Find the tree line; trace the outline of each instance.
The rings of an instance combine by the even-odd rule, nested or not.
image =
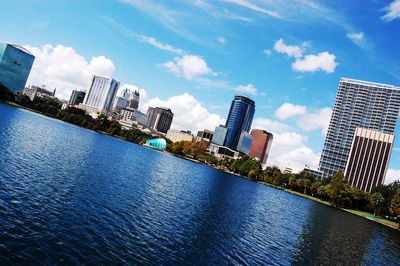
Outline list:
[[[285,173],[275,166],[268,167],[263,171],[260,162],[245,155],[237,159],[231,159],[225,158],[218,161],[217,165],[222,168],[247,177],[251,180],[269,184],[269,185],[294,191],[303,194],[318,198],[324,201],[328,201],[332,206],[370,212],[375,216],[377,215],[388,218],[396,222],[400,222],[400,181],[396,181],[388,185],[380,185],[374,189],[371,193],[365,192],[355,187],[351,187],[341,170],[337,172],[334,176],[324,179],[317,179],[312,173],[303,170],[299,174]]]

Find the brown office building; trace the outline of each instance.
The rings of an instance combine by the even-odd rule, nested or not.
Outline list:
[[[252,135],[253,139],[249,152],[249,157],[256,159],[258,159],[263,165],[266,163],[271,145],[272,144],[273,136],[272,134],[264,130],[258,129],[253,129],[251,132],[251,137]]]
[[[389,162],[394,140],[394,135],[380,132],[381,131],[362,128],[356,128],[349,156],[347,162],[345,173],[345,175],[351,186],[356,187],[366,192],[371,192],[374,187],[384,183],[385,177]]]

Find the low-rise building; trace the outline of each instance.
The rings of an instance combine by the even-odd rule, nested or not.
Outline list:
[[[36,97],[47,98],[54,98],[56,89],[55,88],[53,92],[47,90],[45,87],[31,86],[27,87],[25,87],[22,93],[24,95],[28,96],[32,102]]]
[[[214,143],[210,143],[209,148],[208,146],[207,152],[213,155],[218,158],[224,158],[226,157],[231,159],[235,159],[239,158],[239,152],[231,149],[227,147],[221,146],[223,145],[218,145]]]
[[[187,132],[172,130],[168,130],[166,136],[166,138],[170,139],[173,142],[184,141],[188,141],[192,142],[194,141],[194,137],[192,134],[188,134]]]

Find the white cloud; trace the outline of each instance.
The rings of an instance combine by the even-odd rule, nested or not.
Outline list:
[[[303,52],[304,52],[304,48],[297,46],[286,45],[281,37],[274,45],[274,50],[280,53],[284,53],[288,55],[289,57],[293,57],[297,58],[301,57]]]
[[[254,11],[260,12],[278,18],[280,18],[280,16],[278,12],[265,9],[258,6],[246,0],[224,0],[222,1],[233,3],[240,6],[248,8]]]
[[[347,33],[346,36],[348,38],[352,40],[352,41],[359,40],[363,39],[364,35],[364,33],[362,32],[358,32],[360,33]]]
[[[320,128],[323,135],[326,135],[330,120],[332,112],[332,109],[328,107],[324,108],[322,108],[322,109],[315,113],[306,113],[299,118],[296,123],[298,127],[299,127],[305,131],[310,131],[315,130]]]
[[[173,73],[180,78],[182,76],[190,81],[194,78],[205,75],[218,75],[212,71],[207,65],[206,61],[202,57],[193,55],[185,55],[182,57],[175,57],[173,61],[169,61],[158,65],[164,68]]]
[[[35,55],[35,59],[27,84],[34,85],[45,85],[50,90],[57,88],[56,96],[63,99],[68,99],[72,90],[78,88],[88,89],[91,79],[92,74],[95,74],[105,76],[111,76],[115,69],[113,62],[109,59],[103,56],[94,57],[88,62],[85,57],[79,54],[71,47],[66,47],[62,45],[53,46],[49,44],[47,44],[40,47],[24,46]]]
[[[382,9],[388,12],[383,16],[380,18],[386,21],[391,21],[395,19],[400,18],[400,0],[394,0],[390,5],[385,7],[386,8]]]
[[[335,60],[335,55],[327,52],[322,52],[317,55],[307,55],[302,59],[298,58],[293,64],[292,62],[292,68],[298,71],[303,72],[313,72],[318,70],[322,70],[327,72],[328,73],[332,73],[335,69],[338,64]]]
[[[275,116],[282,120],[286,120],[286,119],[294,116],[301,115],[306,113],[306,106],[296,105],[291,104],[286,102],[275,111]]]
[[[363,47],[367,46],[366,45],[364,41],[364,33],[362,32],[358,32],[360,33],[348,33],[347,32],[346,37],[352,41],[357,45]]]
[[[122,84],[124,85],[120,85],[119,90],[117,94],[117,95],[121,97],[122,95],[122,91],[126,88],[127,88],[131,91],[139,91],[140,98],[140,102],[141,102],[147,99],[147,92],[143,89],[139,89],[136,85],[128,84]]]
[[[266,49],[262,52],[264,53],[268,56],[270,56],[272,54],[271,50],[267,49]]]
[[[161,106],[170,108],[174,115],[174,116],[171,128],[181,130],[190,130],[194,132],[200,129],[208,129],[213,131],[217,125],[225,123],[225,120],[220,117],[219,115],[211,113],[196,99],[191,95],[185,92],[184,94],[176,96],[171,97],[166,100],[162,100],[158,98],[153,98],[149,100],[140,107],[142,111],[146,112],[149,106],[154,107]]]
[[[384,184],[389,184],[397,180],[398,181],[400,181],[400,170],[390,169],[388,169],[385,180]]]
[[[257,118],[255,119],[254,119],[252,128],[255,129],[262,129],[272,133],[285,131],[286,130],[290,129],[290,127],[288,125],[281,123],[280,122],[271,120],[267,118]]]
[[[303,169],[305,165],[307,165],[314,169],[317,169],[320,156],[319,154],[314,153],[312,149],[308,147],[306,147],[305,142],[307,141],[307,137],[306,137],[294,132],[285,132],[281,134],[274,134],[268,162],[269,165],[276,165],[278,166],[282,164],[292,166],[301,169]]]
[[[183,54],[184,53],[182,49],[178,49],[171,46],[171,45],[160,43],[162,42],[157,41],[154,37],[150,37],[142,35],[140,41],[148,43],[162,50],[164,50],[179,54]]]
[[[226,39],[220,36],[220,37],[217,38],[218,42],[222,43],[223,44],[227,43],[226,42]]]
[[[237,91],[244,93],[252,94],[253,95],[257,95],[257,90],[253,85],[249,83],[248,85],[244,86],[245,85],[240,85],[236,88],[234,89]]]

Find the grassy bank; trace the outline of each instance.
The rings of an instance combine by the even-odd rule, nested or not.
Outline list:
[[[339,209],[358,216],[363,217],[372,221],[376,222],[394,229],[398,229],[398,224],[383,217],[379,216],[374,217],[372,213],[350,209],[338,208]],[[257,182],[259,183],[270,186],[274,188],[283,190],[289,193],[297,195],[326,205],[331,206],[330,202],[321,200],[321,199],[308,195],[303,194],[289,189],[278,187],[276,187],[268,183],[264,182]]]

